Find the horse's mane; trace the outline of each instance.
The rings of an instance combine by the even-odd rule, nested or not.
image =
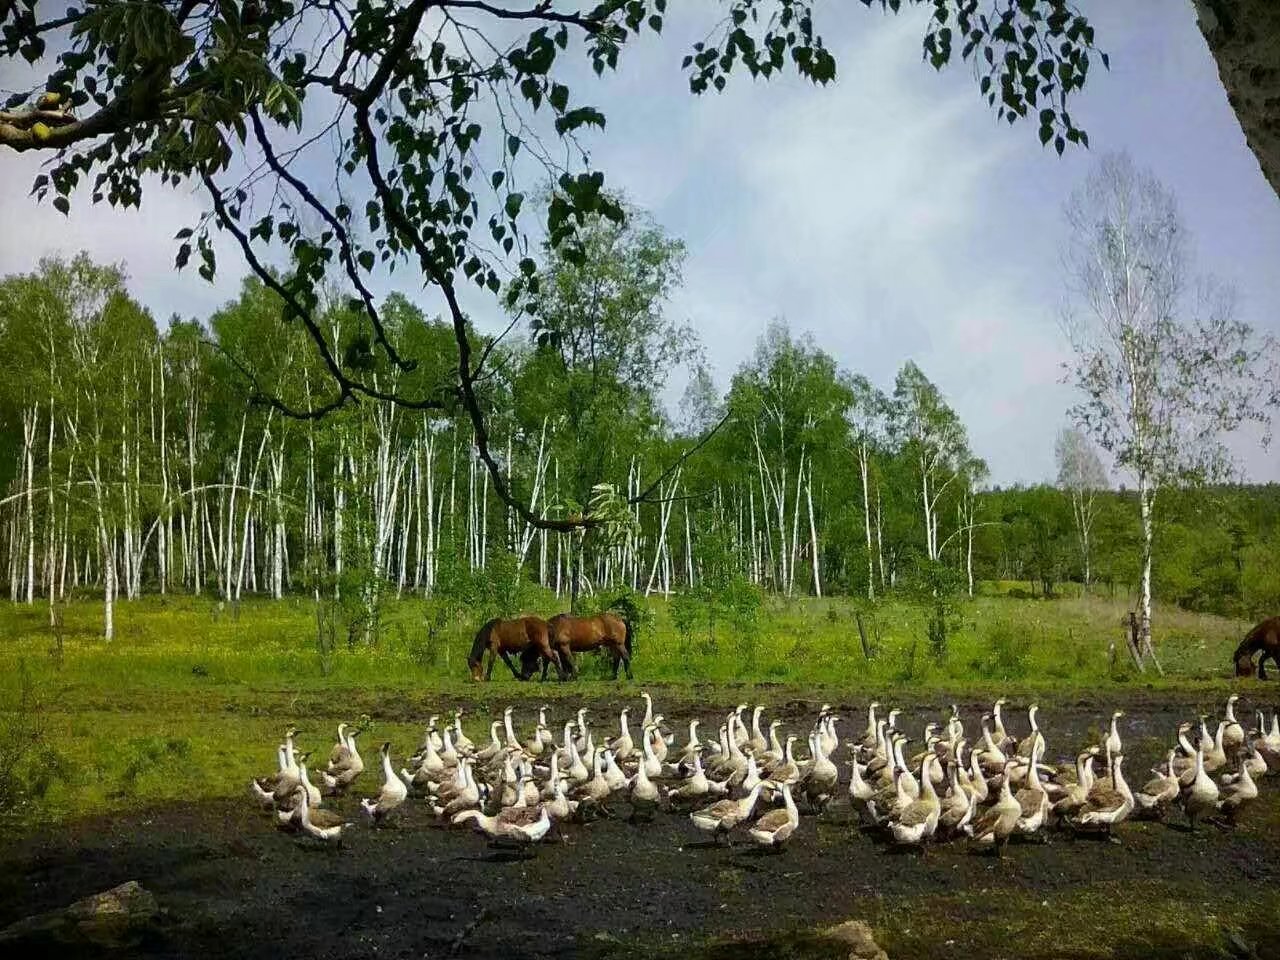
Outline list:
[[[491,631],[498,622],[498,618],[493,618],[482,625],[477,632],[468,659],[468,664],[473,665],[482,661],[485,648],[488,644]]]

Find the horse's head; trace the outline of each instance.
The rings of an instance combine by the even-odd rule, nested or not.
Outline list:
[[[479,682],[483,680],[482,659],[478,658],[474,659],[468,659],[467,663],[472,681]]]
[[[1235,676],[1240,677],[1251,677],[1255,675],[1256,669],[1252,656],[1246,655],[1238,658],[1235,662]]]
[[[536,647],[530,646],[520,653],[520,659],[521,668],[519,677],[522,681],[526,681],[532,678],[537,671],[541,657],[540,653]]]

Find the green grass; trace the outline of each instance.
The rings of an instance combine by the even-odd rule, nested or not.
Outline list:
[[[476,623],[456,622],[428,639],[426,603],[411,599],[388,604],[380,643],[348,649],[343,634],[327,674],[316,650],[314,608],[307,600],[245,601],[236,617],[204,598],[154,597],[118,605],[116,639],[108,644],[100,637],[100,605],[86,601],[67,606],[61,662],[54,657],[46,607],[0,605],[0,724],[10,730],[40,726],[39,746],[24,762],[39,802],[14,803],[6,813],[23,821],[64,819],[180,796],[225,796],[243,791],[249,776],[270,767],[270,745],[288,721],[307,727],[309,744],[329,744],[333,723],[365,712],[375,718],[374,738],[416,743],[422,719],[440,702],[474,704],[483,711],[496,702],[608,694],[606,662],[589,657],[581,684],[515,684],[500,662],[491,685],[474,685],[466,677],[465,659]],[[634,644],[637,679],[667,688],[663,699],[697,701],[724,685],[747,686],[758,699],[879,695],[920,697],[945,692],[984,697],[998,690],[1053,696],[1137,686],[1207,693],[1224,688],[1232,649],[1245,625],[1177,610],[1158,610],[1158,648],[1167,676],[1136,675],[1121,643],[1114,671],[1106,654],[1109,640],[1120,640],[1124,603],[1088,597],[1045,602],[988,596],[960,604],[958,625],[942,657],[934,657],[927,640],[925,608],[895,601],[869,608],[846,600],[766,600],[749,633],[726,624],[681,637],[666,601],[654,601]],[[40,708],[17,713],[21,671],[29,675]],[[868,662],[859,643],[854,609],[860,609],[877,650]]]

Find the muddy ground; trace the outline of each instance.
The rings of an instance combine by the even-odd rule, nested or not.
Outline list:
[[[840,951],[808,935],[848,918],[867,920],[891,957],[1075,957],[1279,956],[1280,783],[1263,781],[1262,796],[1234,830],[1207,828],[1194,836],[1164,823],[1128,824],[1116,844],[1056,835],[1052,842],[1016,845],[1002,862],[961,842],[937,846],[924,857],[899,853],[850,825],[847,804],[803,821],[795,840],[781,856],[762,855],[746,845],[712,848],[684,816],[660,815],[655,823],[633,826],[621,819],[567,826],[563,841],[546,842],[531,859],[515,859],[466,831],[440,829],[413,800],[397,826],[374,830],[362,821],[335,850],[279,834],[246,798],[140,811],[63,826],[56,832],[8,838],[0,845],[0,925],[133,879],[155,893],[164,914],[134,952],[149,956],[339,957],[840,956]],[[1131,701],[1123,727],[1130,781],[1140,787],[1191,703]],[[1086,700],[1041,710],[1051,758],[1069,756],[1104,724],[1109,710]],[[663,708],[681,740],[691,709],[710,720],[725,703]],[[908,713],[902,726],[914,733],[943,706],[930,703]],[[816,712],[812,703],[777,705],[797,729]],[[846,704],[845,735],[862,731],[865,708]],[[615,702],[591,702],[597,722],[613,727]],[[370,770],[356,793],[372,793],[380,777]],[[967,704],[965,719],[974,730],[982,705]],[[1022,711],[1010,711],[1010,727],[1025,727]],[[338,801],[358,821],[354,797]]]

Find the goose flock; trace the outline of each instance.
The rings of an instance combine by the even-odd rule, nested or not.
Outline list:
[[[778,852],[801,829],[802,812],[813,816],[846,799],[861,826],[895,844],[923,850],[928,843],[963,838],[989,845],[1000,855],[1012,837],[1045,839],[1051,829],[1107,834],[1130,817],[1163,818],[1178,808],[1192,831],[1209,817],[1228,825],[1258,794],[1257,780],[1280,769],[1280,716],[1258,713],[1250,731],[1236,718],[1236,694],[1228,699],[1221,719],[1182,723],[1163,763],[1139,790],[1126,781],[1119,709],[1099,742],[1084,747],[1070,764],[1047,764],[1047,738],[1034,703],[1028,708],[1026,734],[1018,738],[1005,725],[1003,697],[981,719],[977,736],[967,729],[956,706],[942,722],[927,722],[917,740],[905,733],[901,711],[870,704],[862,734],[841,739],[840,718],[825,704],[803,735],[784,731],[781,719],[762,726],[765,707],[742,704],[723,718],[715,738],[701,739],[699,719],[691,719],[681,744],[645,692],[643,719],[633,727],[630,708],[621,709],[616,734],[607,738],[591,725],[585,707],[564,724],[558,741],[542,707],[531,737],[519,739],[512,706],[490,725],[487,742],[475,743],[463,731],[461,710],[445,723],[431,716],[420,745],[404,766],[396,770],[389,742],[379,747],[381,789],[360,801],[361,815],[376,826],[394,819],[412,797],[444,825],[469,825],[495,843],[529,847],[563,825],[617,815],[622,803],[633,822],[654,820],[660,810],[686,812],[695,826],[718,841],[742,834],[761,846]],[[335,844],[354,823],[326,806],[326,798],[353,791],[366,766],[356,743],[362,730],[343,723],[316,785],[291,727],[277,750],[277,771],[252,782],[253,795],[281,829]]]

